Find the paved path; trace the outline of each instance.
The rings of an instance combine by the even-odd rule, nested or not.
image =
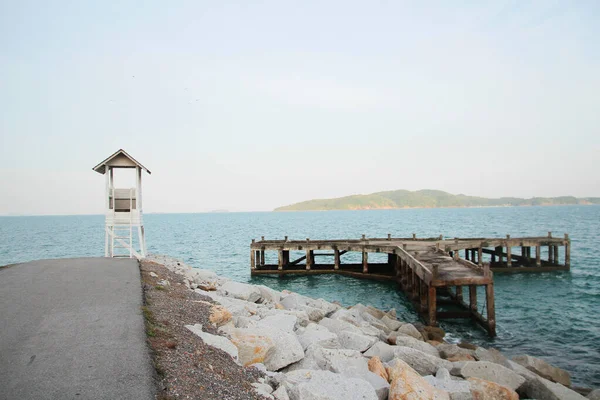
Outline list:
[[[141,313],[142,297],[139,268],[136,259],[83,258],[35,261],[0,269],[0,399],[154,399],[153,372],[145,335],[143,317]]]

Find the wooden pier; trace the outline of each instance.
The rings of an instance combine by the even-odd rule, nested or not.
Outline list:
[[[436,326],[438,319],[451,318],[470,318],[480,324],[493,337],[496,333],[493,275],[493,271],[512,272],[543,272],[570,269],[570,240],[567,234],[562,238],[554,238],[550,232],[544,237],[511,238],[509,234],[504,238],[471,238],[461,239],[425,238],[392,238],[390,234],[385,238],[363,238],[356,240],[294,240],[269,240],[251,241],[251,275],[273,274],[277,275],[296,274],[339,274],[359,278],[397,282],[402,291],[412,300],[417,310],[428,325]],[[387,262],[368,262],[371,253],[387,253]],[[343,262],[342,257],[348,253],[360,253],[360,262]],[[266,252],[276,252],[277,263],[266,263]],[[478,287],[482,287],[484,295],[484,307],[478,308]],[[291,259],[290,254],[302,252],[296,259]],[[565,247],[560,262],[560,247]]]

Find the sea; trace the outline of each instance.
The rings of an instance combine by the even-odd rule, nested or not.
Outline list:
[[[545,360],[570,372],[575,385],[600,388],[600,259],[595,252],[600,252],[600,206],[553,206],[543,207],[457,208],[306,212],[267,212],[168,214],[146,214],[144,218],[149,252],[174,256],[195,267],[209,269],[235,280],[266,285],[278,290],[286,289],[310,296],[349,305],[360,303],[384,309],[395,308],[400,319],[418,322],[418,316],[410,303],[394,284],[369,281],[334,275],[270,277],[250,277],[250,246],[252,238],[283,239],[341,239],[366,237],[409,237],[414,233],[419,237],[493,237],[546,236],[550,230],[557,237],[568,233],[572,241],[571,256],[571,272],[558,272],[515,274],[495,273],[497,337],[491,338],[479,327],[468,320],[442,321],[441,325],[451,340],[464,341],[498,349],[509,355],[528,354]],[[97,256],[104,255],[104,217],[100,215],[83,216],[46,216],[0,217],[0,266],[40,259]],[[267,255],[267,261],[275,262],[276,255]],[[376,256],[370,255],[370,261],[377,261]]]

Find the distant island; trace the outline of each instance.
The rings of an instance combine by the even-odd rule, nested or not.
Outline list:
[[[513,197],[489,198],[470,196],[460,194],[456,195],[437,190],[420,190],[416,191],[400,190],[387,191],[364,195],[354,195],[330,199],[316,199],[276,208],[275,211],[311,211],[389,209],[417,208],[480,207],[525,206],[579,205],[600,204],[600,197],[577,198],[572,196],[550,197],[537,197],[526,199]]]

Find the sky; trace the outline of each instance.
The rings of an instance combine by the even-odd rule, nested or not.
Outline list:
[[[477,196],[600,196],[600,1],[430,1],[146,1],[0,1],[0,215],[43,214],[102,214],[104,203],[104,177],[91,168],[121,147],[153,172],[144,177],[144,212],[266,211],[303,200],[398,189],[436,189]]]

